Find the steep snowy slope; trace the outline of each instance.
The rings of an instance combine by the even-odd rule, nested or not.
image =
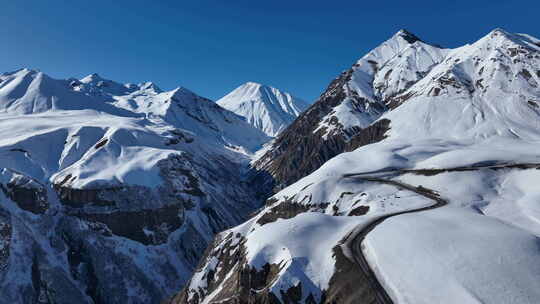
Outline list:
[[[199,96],[185,88],[179,88],[166,92],[143,89],[143,93],[139,90],[127,95],[115,96],[115,105],[133,112],[145,114],[149,119],[162,121],[166,123],[192,132],[204,138],[207,142],[239,150],[244,150],[248,153],[252,153],[261,148],[261,144],[266,142],[270,139],[263,132],[252,127],[239,116],[221,107],[215,103],[205,98]]]
[[[247,154],[261,146],[269,138],[236,115],[185,89],[163,92],[151,84],[123,85],[92,75],[81,80],[55,80],[40,72],[22,70],[0,76],[0,129],[4,131],[0,143],[0,283],[0,299],[7,302],[42,303],[159,303],[181,288],[189,278],[204,250],[214,234],[243,221],[249,213],[259,207],[257,188],[244,178],[250,159]]]
[[[441,51],[438,63],[424,58],[425,74],[403,88],[400,81],[376,89],[377,76],[361,91],[379,96],[354,116],[361,129],[349,138],[353,151],[339,154],[308,175],[275,194],[261,211],[249,221],[218,236],[188,286],[175,299],[176,303],[223,303],[225,299],[234,299],[241,303],[353,303],[357,302],[432,303],[539,303],[540,294],[534,284],[540,279],[539,259],[540,215],[537,207],[538,192],[535,186],[540,166],[540,112],[537,104],[540,99],[540,40],[526,35],[510,33],[497,29],[473,44],[452,50]],[[312,136],[330,136],[351,120],[337,112],[335,120],[339,122]],[[408,75],[412,66],[397,64],[389,74]],[[273,153],[279,157],[283,151],[276,148],[290,130],[285,130],[275,143]],[[319,102],[298,119],[289,129],[305,118],[314,109],[324,106]],[[383,121],[385,126],[375,143],[371,139]],[[331,85],[335,90],[345,84],[337,80]],[[380,104],[381,112],[369,111]],[[362,84],[359,72],[356,84]],[[417,41],[409,34],[407,41]]]
[[[448,51],[425,43],[409,32],[401,30],[388,40],[360,59],[348,70],[335,79],[317,101],[292,124],[280,134],[269,150],[256,163],[257,167],[270,173],[277,180],[278,188],[290,184],[312,172],[333,156],[362,144],[381,140],[384,132],[388,127],[385,120],[367,130],[370,136],[364,136],[366,142],[357,142],[351,139],[378,118],[395,103],[395,96],[407,89],[423,77],[438,63],[442,61]]]
[[[308,106],[306,102],[285,92],[283,92],[275,88],[251,82],[242,85],[217,101],[219,105],[245,118],[250,124],[266,133],[268,136],[275,137],[285,128],[293,122]]]
[[[502,30],[495,30],[475,43],[453,50],[442,63],[433,68],[427,76],[400,95],[395,98],[400,104],[407,105],[398,108],[383,117],[392,120],[391,137],[403,139],[414,134],[414,138],[429,137],[439,137],[443,138],[456,137],[481,139],[497,135],[528,139],[536,138],[540,124],[538,120],[540,83],[540,42],[533,38],[521,35],[507,33]],[[419,120],[413,124],[397,117],[412,116]]]

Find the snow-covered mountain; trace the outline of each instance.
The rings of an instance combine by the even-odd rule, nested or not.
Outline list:
[[[269,139],[264,133],[245,122],[243,118],[184,88],[164,92],[152,83],[134,85],[117,83],[93,74],[82,79],[56,80],[39,71],[24,69],[0,75],[0,128],[3,132],[0,141],[0,294],[1,303],[159,303],[171,295],[185,284],[215,233],[240,223],[260,205],[258,187],[245,178],[251,155]]]
[[[0,302],[19,303],[309,303],[540,303],[540,270],[539,261],[540,214],[538,210],[540,155],[540,40],[525,34],[512,34],[498,28],[476,42],[453,50],[426,43],[412,33],[402,30],[356,62],[332,82],[318,100],[304,112],[296,99],[273,88],[248,83],[215,103],[182,87],[165,92],[153,83],[123,84],[93,74],[81,79],[57,80],[37,71],[25,69],[0,75],[0,216]],[[272,179],[276,179],[279,191],[262,205],[265,189]],[[255,157],[258,173],[249,167]],[[276,135],[272,144],[258,149]]]
[[[268,151],[256,163],[257,167],[270,173],[276,180],[278,188],[288,185],[317,169],[329,159],[344,151],[352,149],[349,144],[352,138],[377,119],[395,103],[395,98],[427,74],[435,65],[443,60],[449,50],[428,44],[409,32],[402,30],[357,61],[352,67],[333,80],[319,99],[292,124],[280,134]],[[368,142],[379,140],[381,131],[387,129],[384,121],[368,129],[371,136],[365,137]]]
[[[219,105],[245,118],[250,124],[259,129],[269,136],[275,137],[298,117],[300,113],[307,109],[308,103],[288,93],[284,92],[272,87],[252,82],[248,82],[240,86],[228,94],[217,101]]]
[[[365,56],[330,84],[319,100],[278,136],[272,147],[259,161],[259,166],[274,175],[282,185],[289,185],[269,199],[262,210],[245,223],[218,235],[185,289],[174,298],[173,303],[496,303],[540,303],[540,292],[536,285],[540,277],[539,257],[540,215],[537,205],[540,192],[536,186],[540,173],[540,40],[525,34],[513,34],[497,28],[475,43],[454,49],[444,49],[427,44],[411,33],[401,31]]]

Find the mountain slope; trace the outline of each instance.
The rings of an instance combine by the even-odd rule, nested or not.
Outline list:
[[[540,40],[523,34],[513,34],[497,29],[476,42],[457,49],[440,51],[441,58],[412,83],[400,88],[401,82],[394,82],[377,93],[376,82],[364,82],[365,106],[357,115],[360,130],[349,137],[352,151],[335,156],[309,174],[276,193],[258,214],[243,224],[218,235],[187,287],[175,299],[174,303],[221,303],[229,299],[242,303],[321,303],[376,302],[380,292],[358,262],[364,258],[376,279],[394,303],[535,303],[540,301],[540,294],[534,284],[540,277],[538,241],[540,234],[540,214],[535,206],[539,195],[535,183],[539,175],[540,112],[536,104],[540,97]],[[302,122],[307,131],[319,125],[310,111],[341,108],[348,97],[342,90],[354,77],[333,81],[326,101],[336,101],[329,109],[320,101],[307,111],[276,140],[273,153],[279,157],[295,152],[284,147],[285,135]],[[339,134],[348,121],[336,114],[336,120],[341,122],[309,136],[321,138]],[[410,76],[411,65],[396,64],[391,73]],[[382,121],[386,127],[376,142],[372,141],[373,131]],[[397,41],[418,43],[418,39],[400,32]],[[427,198],[436,198],[447,203],[434,209],[426,209],[434,203]],[[379,96],[370,102],[366,92]],[[370,229],[365,238],[359,237],[364,229]],[[374,105],[380,105],[381,112],[372,111]],[[358,76],[368,74],[357,68]]]
[[[0,297],[3,301],[33,303],[41,299],[56,303],[159,303],[185,284],[214,234],[243,221],[248,214],[260,206],[256,185],[250,184],[243,173],[248,170],[251,154],[269,138],[236,115],[185,89],[163,92],[152,84],[126,85],[103,79],[94,74],[81,80],[57,80],[37,71],[21,70],[0,75],[0,129],[8,130],[0,140],[0,239]]]
[[[278,89],[252,82],[249,82],[242,85],[217,101],[219,105],[245,118],[250,124],[264,132],[269,136],[273,137],[277,136],[280,132],[296,119],[300,113],[307,109],[308,104],[304,101]]]
[[[537,39],[517,34],[513,34],[497,29],[473,44],[454,50],[423,79],[395,98],[403,105],[386,114],[385,118],[394,121],[391,136],[397,138],[405,138],[414,134],[414,138],[431,137],[467,137],[482,139],[496,135],[528,139],[536,137],[538,128],[538,107],[540,75],[539,44]],[[413,124],[407,124],[397,116],[413,116],[420,121]]]
[[[274,177],[279,188],[287,185],[312,172],[333,156],[357,146],[358,142],[349,143],[353,137],[381,116],[395,101],[395,96],[402,92],[424,77],[436,64],[442,61],[448,51],[425,43],[412,34],[402,30],[359,60],[348,70],[342,73],[338,78],[334,79],[319,99],[292,124],[280,134],[267,152],[256,163],[257,168],[266,171]],[[388,127],[384,120],[367,131],[370,135],[365,143],[381,140],[384,132]]]
[[[105,102],[101,99],[87,94],[80,94],[75,90],[79,83],[77,80],[56,80],[41,72],[27,69],[23,69],[13,72],[0,74],[0,112],[15,114],[25,114],[40,113],[55,110],[77,110],[92,109],[98,111],[127,116],[134,116],[133,113],[123,111]]]
[[[127,95],[115,96],[115,105],[124,109],[137,113],[141,113],[152,119],[157,119],[180,128],[196,133],[210,143],[214,143],[234,149],[245,150],[246,153],[253,153],[261,147],[261,143],[264,143],[270,139],[262,132],[252,127],[237,115],[221,107],[215,103],[205,98],[199,96],[185,88],[180,87],[168,92],[158,92],[145,90],[145,95],[138,91]]]

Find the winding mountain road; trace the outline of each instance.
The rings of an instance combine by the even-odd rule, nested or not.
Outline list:
[[[433,201],[435,204],[419,208],[387,214],[380,217],[369,223],[354,235],[349,235],[354,238],[349,244],[355,262],[361,269],[368,281],[368,283],[375,292],[376,302],[382,304],[389,304],[393,303],[392,299],[379,281],[376,275],[370,266],[362,250],[362,243],[366,236],[370,232],[377,226],[389,218],[405,214],[426,211],[442,207],[448,204],[448,201],[439,196],[436,191],[420,186],[415,186],[401,182],[382,178],[367,174],[387,174],[385,173],[400,174],[409,173],[427,175],[433,175],[448,172],[454,172],[473,171],[483,169],[492,169],[494,170],[506,168],[517,169],[540,169],[540,164],[532,163],[517,164],[505,163],[499,163],[497,164],[490,164],[471,166],[458,167],[445,169],[390,169],[365,173],[349,174],[342,176],[345,178],[356,178],[365,181],[386,184],[390,185],[416,193]]]

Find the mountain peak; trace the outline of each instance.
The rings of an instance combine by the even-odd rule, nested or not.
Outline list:
[[[249,81],[245,83],[241,86],[252,86],[259,87],[264,86],[263,84],[251,81]]]
[[[509,47],[514,47],[517,45],[529,48],[538,50],[540,47],[540,41],[536,38],[529,35],[523,34],[512,33],[505,30],[501,28],[496,28],[490,32],[474,44],[480,46],[486,44],[493,46],[506,48]]]
[[[175,99],[182,102],[191,101],[213,102],[208,99],[199,95],[188,89],[184,87],[180,86],[170,91],[164,93],[169,94],[171,99]]]
[[[12,73],[20,73],[18,72],[30,73],[34,74],[42,72],[38,69],[32,69],[28,68],[24,67],[26,68],[22,68],[15,71]]]
[[[513,40],[516,38],[516,35],[506,31],[504,29],[500,28],[495,28],[495,29],[488,33],[485,37],[489,39],[494,39],[502,37],[503,38]]]
[[[266,90],[279,90],[270,86],[259,83],[257,82],[249,81],[238,87],[235,91],[244,91],[249,94],[255,94],[259,93],[259,94]]]
[[[183,95],[187,94],[192,95],[196,95],[193,92],[186,88],[181,86],[179,86],[177,87],[171,91],[173,95],[178,95],[176,94]]]
[[[137,86],[142,90],[148,90],[153,91],[157,93],[159,93],[163,92],[155,83],[151,82],[144,82],[142,83],[141,83]]]
[[[423,42],[421,39],[414,34],[405,29],[401,29],[392,37],[395,38],[399,37],[411,44],[417,41]]]
[[[501,28],[496,28],[494,29],[489,33],[492,34],[504,34],[508,35],[510,33],[505,30]]]
[[[92,83],[96,84],[100,82],[110,82],[110,80],[105,79],[101,77],[98,73],[93,73],[79,80],[83,83],[87,84]]]
[[[248,122],[268,135],[274,137],[289,124],[304,110],[308,107],[308,104],[299,98],[294,97],[290,94],[273,87],[254,82],[246,82],[216,102],[226,109],[246,118]]]
[[[39,73],[39,70],[37,70],[26,68],[21,68],[11,72],[5,72],[1,74],[0,75],[3,76],[7,76],[19,74],[35,74]]]

